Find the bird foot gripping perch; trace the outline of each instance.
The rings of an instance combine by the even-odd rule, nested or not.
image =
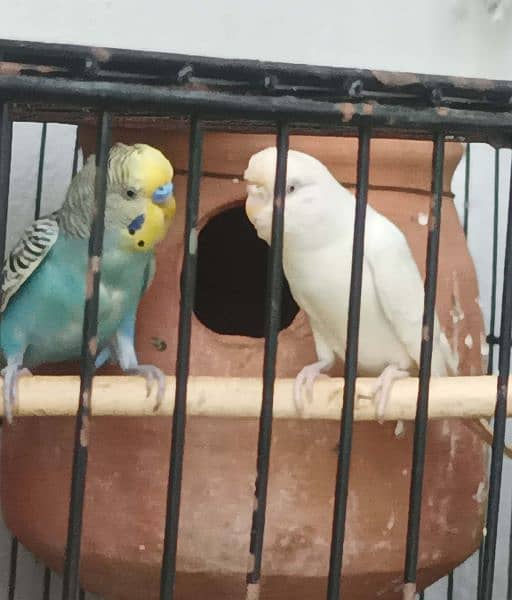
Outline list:
[[[313,389],[314,383],[319,376],[325,371],[330,369],[332,365],[331,361],[320,360],[304,367],[298,374],[295,379],[293,396],[295,405],[298,415],[302,416],[304,413],[304,402],[302,396],[302,388],[305,384],[307,395],[312,399],[313,393]]]
[[[31,376],[32,374],[29,369],[23,368],[16,364],[11,364],[2,369],[0,373],[4,379],[3,395],[4,409],[4,413],[8,423],[11,424],[13,419],[13,413],[17,405],[17,383],[20,377],[25,376]]]
[[[127,373],[142,376],[146,381],[147,398],[151,395],[152,386],[154,381],[157,385],[157,391],[155,404],[153,408],[154,412],[158,411],[161,406],[165,393],[165,387],[166,381],[165,374],[157,367],[153,365],[138,365],[137,367],[131,368],[125,371]]]
[[[408,371],[402,370],[394,365],[388,365],[379,376],[374,387],[374,400],[376,408],[376,416],[379,424],[383,424],[385,412],[393,382],[399,379],[407,378],[410,375]],[[395,432],[394,431],[396,437],[402,437],[405,432],[405,426],[403,421],[399,420],[396,425]]]

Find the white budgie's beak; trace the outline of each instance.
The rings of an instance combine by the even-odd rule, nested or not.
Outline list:
[[[253,226],[258,216],[267,205],[267,199],[261,186],[251,183],[247,183],[247,198],[245,206],[246,213]]]
[[[245,206],[245,210],[248,217],[252,224],[254,224],[258,216],[265,207],[265,202],[260,198],[253,196],[248,196]]]
[[[245,208],[246,213],[249,220],[254,227],[259,238],[260,238],[270,244],[272,217],[272,204],[268,202],[264,195],[260,193],[253,194],[249,193],[246,201]]]

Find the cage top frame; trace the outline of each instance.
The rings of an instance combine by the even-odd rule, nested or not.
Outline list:
[[[432,139],[434,130],[443,130],[448,139],[488,142],[496,146],[509,146],[512,133],[512,82],[359,69],[349,69],[235,59],[213,58],[165,53],[9,40],[0,40],[0,100],[13,102],[13,117],[17,120],[50,121],[76,123],[95,121],[97,109],[107,109],[119,114],[120,123],[179,129],[190,115],[200,113],[208,128],[262,132],[275,130],[275,121],[287,121],[294,133],[354,135],[362,124],[372,124],[374,137],[412,137],[418,139]]]

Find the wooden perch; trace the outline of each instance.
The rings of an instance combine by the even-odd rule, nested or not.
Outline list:
[[[190,377],[188,384],[188,414],[215,417],[258,417],[260,411],[262,382],[260,378],[210,377]],[[451,418],[487,418],[493,416],[496,398],[496,376],[490,376],[433,378],[430,386],[429,419]],[[146,383],[140,376],[97,376],[94,380],[92,399],[92,415],[136,416],[171,415],[174,407],[175,377],[169,377],[164,401],[158,411],[154,412],[155,398],[154,389],[150,397],[146,397]],[[34,376],[20,378],[18,390],[19,401],[15,416],[72,416],[76,413],[79,391],[79,376]],[[303,390],[305,403],[303,416],[298,417],[293,401],[293,379],[278,379],[275,384],[274,413],[275,418],[340,419],[343,379],[324,377],[315,382],[313,399]],[[414,420],[415,416],[418,382],[416,377],[394,382],[386,413],[386,420]],[[357,382],[357,393],[355,419],[361,421],[376,421],[372,398],[373,378],[360,378]],[[512,417],[512,385],[510,385],[507,414]]]

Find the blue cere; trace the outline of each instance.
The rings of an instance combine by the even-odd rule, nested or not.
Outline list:
[[[169,182],[169,183],[163,185],[156,189],[153,195],[153,201],[158,204],[166,201],[168,197],[172,194],[173,190],[173,183]]]

